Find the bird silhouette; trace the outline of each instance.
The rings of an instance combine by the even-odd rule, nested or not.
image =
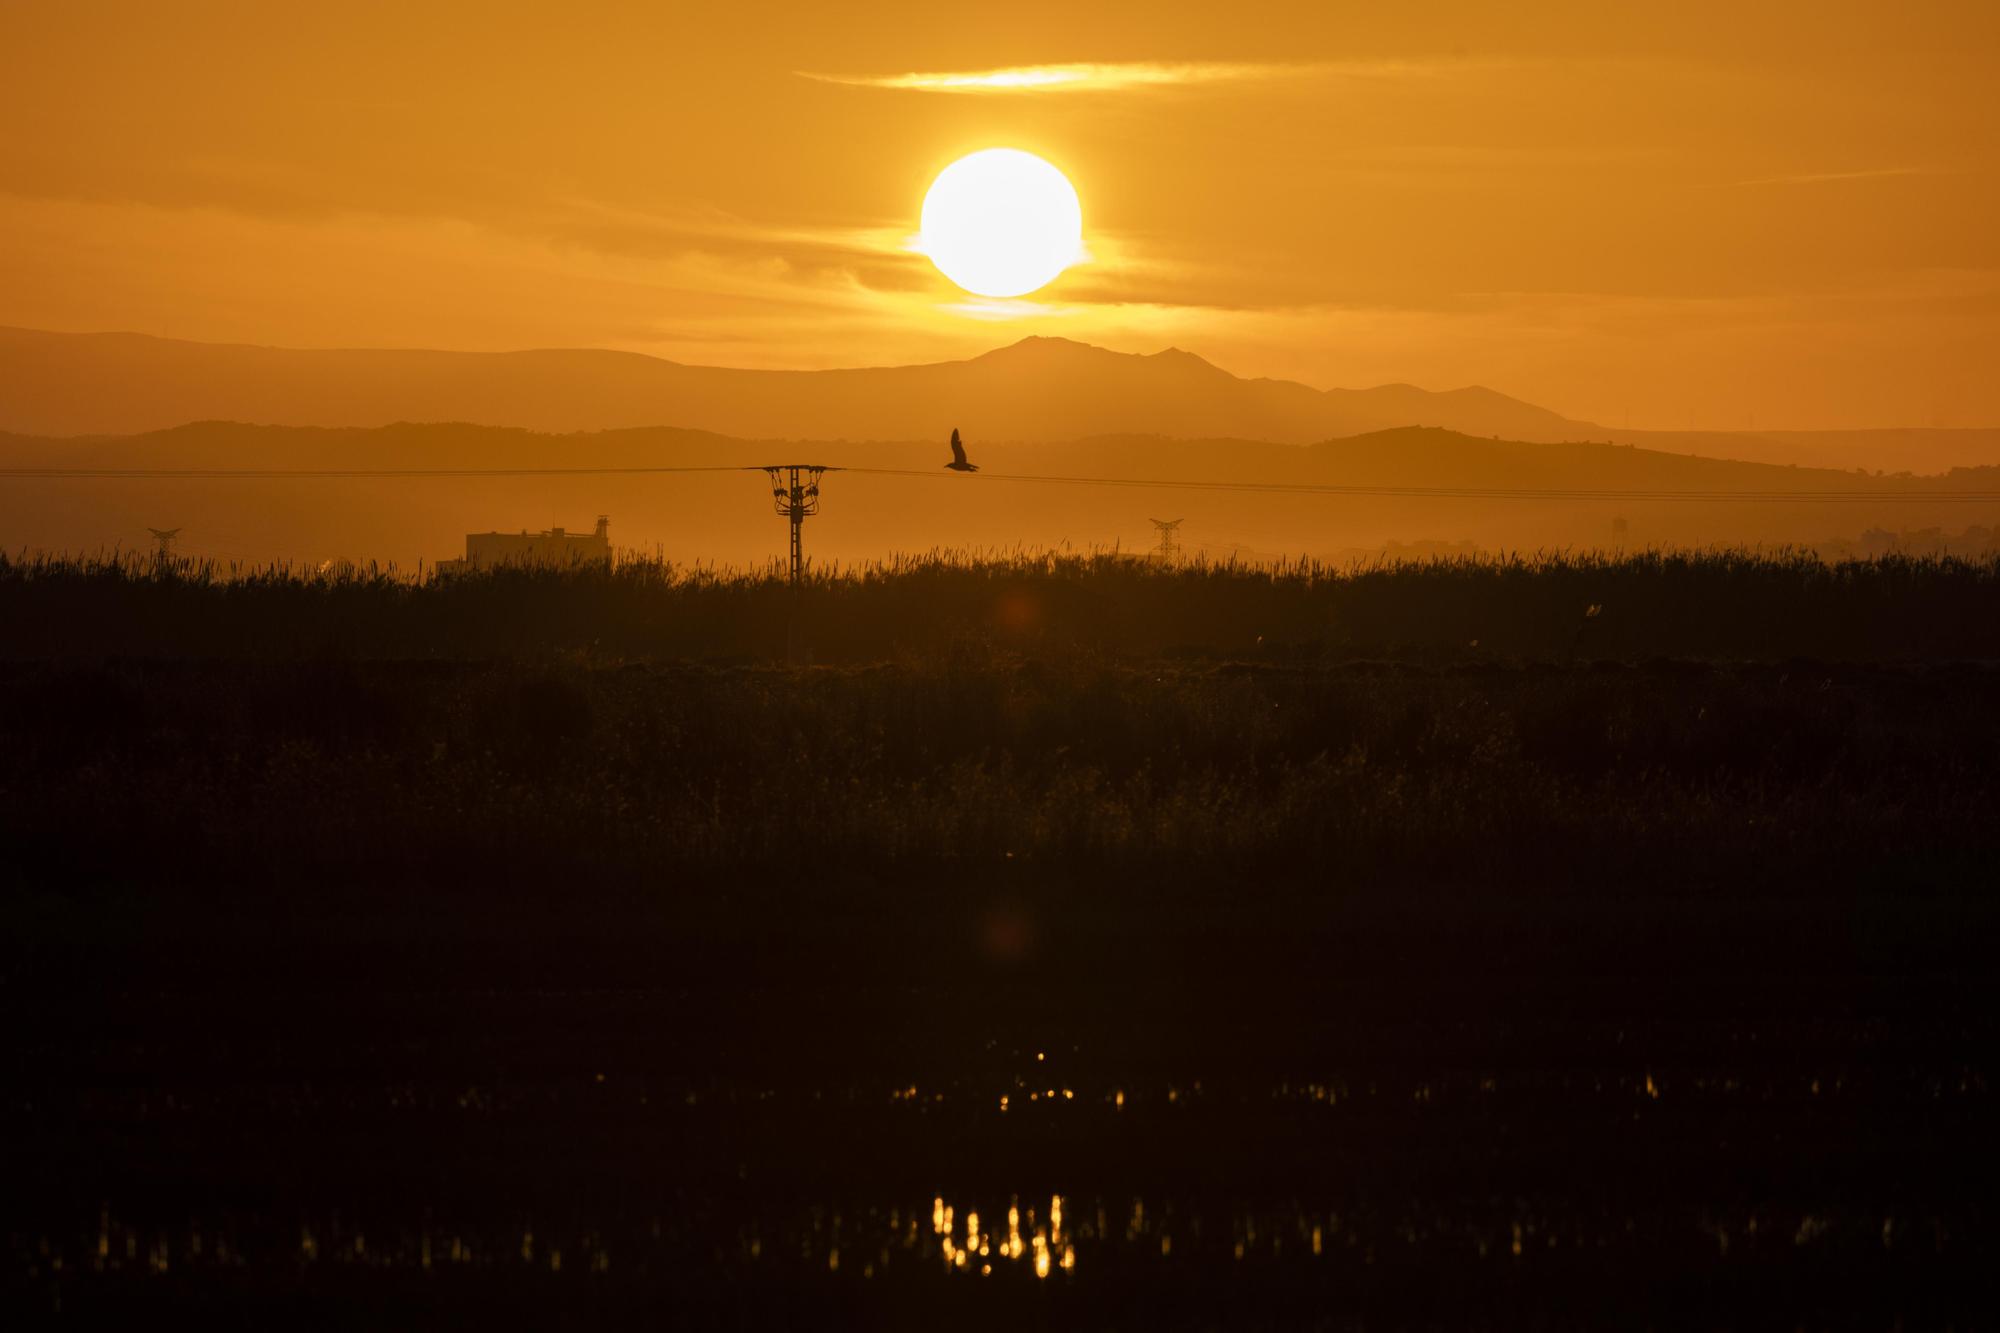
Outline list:
[[[955,427],[950,440],[950,445],[954,460],[944,466],[949,470],[965,472],[977,472],[978,466],[969,462],[958,431]]]

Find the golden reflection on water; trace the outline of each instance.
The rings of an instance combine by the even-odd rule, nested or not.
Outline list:
[[[1051,1283],[1119,1247],[1173,1265],[1240,1262],[1371,1263],[1380,1244],[1445,1245],[1469,1256],[1519,1263],[1551,1250],[1616,1244],[1632,1235],[1631,1219],[1606,1219],[1602,1228],[1535,1214],[1404,1221],[1395,1227],[1359,1229],[1354,1218],[1292,1206],[1189,1214],[1180,1204],[1097,1199],[1081,1207],[1061,1194],[1048,1195],[1045,1208],[1012,1197],[988,1213],[969,1199],[955,1205],[940,1193],[930,1201],[931,1233],[922,1231],[923,1207],[844,1210],[816,1206],[789,1220],[745,1221],[735,1235],[738,1260],[806,1264],[843,1281],[892,1280],[900,1270],[899,1253],[923,1263],[941,1259],[947,1273],[1004,1280],[1007,1274]],[[287,1224],[288,1264],[436,1271],[452,1264],[486,1271],[510,1267],[567,1275],[609,1272],[611,1249],[630,1245],[638,1268],[657,1262],[661,1243],[723,1255],[710,1238],[659,1214],[649,1229],[610,1241],[596,1228],[524,1218],[489,1231],[438,1226],[360,1228],[333,1212]],[[256,1237],[236,1230],[226,1219],[190,1218],[175,1228],[132,1224],[106,1206],[76,1231],[72,1253],[55,1234],[33,1243],[33,1263],[45,1274],[83,1271],[181,1275],[189,1269],[244,1268],[257,1249]],[[1707,1218],[1704,1226],[1718,1255],[1737,1262],[1737,1250],[1768,1233],[1786,1250],[1817,1247],[1842,1230],[1888,1249],[1908,1244],[1909,1228],[1892,1215],[1852,1220],[1830,1211]]]
[[[1046,1225],[1038,1225],[1034,1208],[1023,1213],[1017,1197],[1008,1202],[1004,1235],[997,1237],[981,1228],[981,1214],[971,1205],[964,1210],[962,1232],[956,1224],[958,1209],[941,1195],[934,1196],[931,1207],[932,1231],[937,1240],[939,1256],[948,1271],[968,1270],[976,1266],[981,1276],[990,1276],[995,1270],[990,1258],[1017,1263],[1031,1256],[1030,1266],[1038,1279],[1046,1279],[1055,1271],[1072,1272],[1078,1264],[1074,1239],[1065,1229],[1065,1203],[1060,1193],[1050,1196]],[[914,1229],[905,1247],[914,1247]]]

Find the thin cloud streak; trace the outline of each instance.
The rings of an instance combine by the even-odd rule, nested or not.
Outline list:
[[[1427,77],[1443,72],[1444,66],[1417,62],[1383,61],[1375,62],[1324,62],[1304,64],[1224,62],[1184,62],[1067,63],[952,72],[915,72],[884,76],[848,75],[799,71],[800,77],[838,85],[906,91],[961,94],[1007,94],[1049,92],[1111,92],[1158,89],[1205,84],[1323,77],[1344,78]]]
[[[1790,185],[1805,185],[1870,179],[1960,174],[1922,167],[1895,167],[1852,171],[1788,175],[1740,181],[1735,183],[1740,186]]]

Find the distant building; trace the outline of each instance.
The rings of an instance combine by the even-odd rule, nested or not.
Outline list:
[[[518,533],[491,532],[466,534],[464,559],[437,561],[435,568],[440,575],[502,566],[569,567],[587,564],[611,564],[608,516],[600,515],[591,534],[573,533],[559,527],[534,534],[524,529]]]

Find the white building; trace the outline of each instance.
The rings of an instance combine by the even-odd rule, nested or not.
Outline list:
[[[491,532],[466,534],[464,559],[437,561],[436,572],[444,574],[504,566],[520,566],[564,568],[587,564],[611,564],[612,555],[608,536],[609,516],[600,515],[591,534],[573,533],[559,527],[534,534],[524,529],[518,533]]]

